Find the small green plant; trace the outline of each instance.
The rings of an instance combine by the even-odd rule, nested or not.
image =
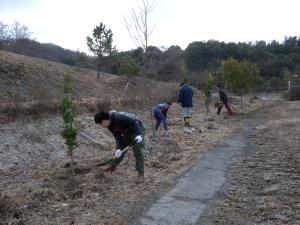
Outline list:
[[[77,146],[77,139],[76,141],[77,134],[77,130],[74,126],[75,112],[74,107],[72,102],[71,93],[72,89],[71,84],[71,77],[69,73],[65,73],[64,80],[64,97],[62,101],[62,116],[64,123],[64,128],[61,133],[61,135],[64,139],[66,145],[68,149],[68,155],[71,159],[71,164],[72,174],[74,175],[73,151]]]
[[[292,74],[288,71],[284,71],[283,75],[283,79],[285,82],[286,84],[287,82],[292,80]]]
[[[209,108],[211,101],[212,89],[214,80],[212,75],[210,74],[212,73],[209,73],[206,86],[205,91],[205,105],[207,113],[208,116],[209,112]]]

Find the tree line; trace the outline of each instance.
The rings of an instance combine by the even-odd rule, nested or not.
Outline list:
[[[88,42],[98,43],[98,51],[95,52],[95,48],[89,48],[102,63],[102,70],[116,74],[125,74],[138,75],[140,67],[146,67],[149,75],[154,79],[180,81],[187,81],[203,88],[207,85],[208,74],[211,72],[218,82],[224,82],[233,89],[239,92],[246,90],[255,85],[259,88],[268,89],[278,89],[286,85],[286,78],[298,73],[300,68],[300,39],[296,37],[286,37],[282,43],[275,41],[268,43],[261,41],[245,43],[227,43],[213,40],[205,41],[196,41],[189,44],[187,48],[183,50],[178,46],[172,46],[168,48],[160,48],[153,46],[147,46],[147,66],[144,61],[145,49],[139,48],[123,52],[117,52],[116,47],[112,46],[113,36],[112,31],[101,24],[94,29],[93,38],[88,37]],[[102,60],[99,59],[99,50],[105,54],[101,54]],[[105,38],[106,32],[109,32],[109,38]],[[110,46],[104,52],[104,46]],[[104,58],[110,58],[111,60],[104,61]],[[237,84],[237,75],[239,80]]]
[[[0,21],[0,49],[7,51],[30,56],[35,57],[46,59],[52,61],[60,62],[66,64],[74,66],[80,66],[88,68],[93,68],[93,57],[89,56],[85,53],[78,51],[74,51],[66,49],[54,44],[50,43],[41,43],[37,41],[32,37],[32,33],[26,25],[22,25],[18,22],[14,22],[11,26]]]
[[[205,86],[209,72],[218,78],[222,69],[222,63],[231,58],[242,64],[247,62],[256,66],[258,71],[259,77],[256,81],[257,85],[262,84],[274,87],[279,87],[284,84],[284,77],[294,74],[299,74],[300,68],[300,38],[295,36],[289,37],[285,37],[284,41],[280,43],[274,40],[270,42],[260,41],[246,43],[242,42],[237,43],[231,42],[227,43],[215,40],[203,41],[195,41],[189,44],[185,50],[177,46],[164,47],[148,46],[147,49],[148,60],[146,65],[144,65],[144,59],[145,50],[141,47],[127,51],[118,52],[117,47],[113,45],[113,32],[102,23],[93,30],[92,35],[87,37],[87,45],[94,56],[91,56],[83,52],[67,50],[53,44],[42,44],[34,40],[31,36],[32,34],[26,26],[22,26],[17,22],[10,26],[0,22],[0,47],[4,50],[26,55],[38,57],[60,62],[74,66],[90,68],[94,68],[100,71],[116,74],[123,74],[135,76],[139,75],[144,66],[148,68],[149,77],[156,79],[168,81],[186,81],[196,84],[201,87]]]

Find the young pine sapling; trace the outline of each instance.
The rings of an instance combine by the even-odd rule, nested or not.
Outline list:
[[[64,97],[62,101],[62,115],[64,123],[64,128],[61,133],[61,135],[64,139],[67,147],[67,151],[68,155],[71,159],[71,166],[73,177],[74,175],[74,168],[73,155],[73,151],[77,146],[77,139],[76,141],[77,134],[77,130],[74,125],[75,113],[75,112],[71,97],[71,93],[72,89],[71,84],[71,78],[70,74],[66,73],[65,72],[64,81]]]

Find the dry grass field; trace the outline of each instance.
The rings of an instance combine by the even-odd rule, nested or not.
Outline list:
[[[288,187],[296,188],[295,184],[299,184],[299,172],[295,165],[299,165],[299,154],[292,149],[299,134],[299,113],[299,102],[272,101],[245,97],[244,114],[229,117],[225,111],[217,117],[213,108],[207,116],[204,104],[203,94],[195,89],[194,104],[191,122],[196,131],[191,134],[184,132],[180,106],[173,104],[168,114],[169,131],[165,132],[161,130],[154,136],[151,129],[150,107],[147,100],[142,78],[137,78],[135,82],[130,83],[125,99],[121,99],[125,86],[126,77],[105,74],[98,80],[95,71],[74,68],[56,63],[0,51],[0,83],[1,93],[0,124],[0,224],[22,225],[87,224],[94,225],[107,224],[125,224],[172,186],[176,178],[193,165],[205,153],[217,145],[222,144],[225,138],[238,131],[247,119],[255,117],[263,119],[268,132],[258,130],[252,142],[263,143],[256,154],[261,154],[248,159],[243,165],[236,165],[241,168],[233,171],[233,177],[243,186],[237,186],[232,198],[243,199],[243,203],[248,201],[252,204],[259,200],[256,195],[263,187],[263,180],[257,185],[251,186],[251,190],[244,195],[244,185],[252,184],[251,179],[260,179],[260,176],[273,179],[272,173],[278,172],[276,165],[285,160],[291,160],[290,166],[295,169],[277,174],[279,178],[289,172],[296,178],[284,190],[281,182],[276,188],[283,191],[283,196],[289,192]],[[111,158],[114,148],[114,140],[110,133],[93,124],[93,116],[98,108],[104,106],[110,109],[125,110],[134,113],[143,119],[147,127],[146,138],[147,146],[145,150],[145,182],[137,186],[133,181],[136,175],[133,154],[130,150],[114,173],[105,173],[95,164]],[[78,136],[79,145],[74,152],[75,163],[75,183],[70,176],[70,170],[63,140],[59,135],[63,125],[59,110],[59,102],[62,97],[63,74],[67,71],[72,74],[74,81],[74,101],[77,107],[76,127],[91,136],[105,148],[101,149]],[[178,84],[150,81],[146,84],[150,87],[154,104],[174,99],[178,90]],[[235,224],[222,222],[221,218],[231,218],[232,213],[240,213],[241,217],[238,221],[244,221],[243,214],[238,211],[234,204],[219,202],[211,211],[211,224]],[[299,221],[297,217],[281,216],[276,214],[276,209],[282,209],[274,205],[274,215],[282,221],[288,217],[287,224],[292,221]],[[262,168],[261,173],[256,172],[254,178],[249,170],[253,165],[257,168]],[[274,145],[274,139],[269,139],[268,134],[275,138],[282,138],[281,145]],[[281,155],[285,145],[292,150],[285,155]],[[275,169],[269,176],[264,166]],[[295,210],[294,206],[286,206],[286,210]],[[267,109],[261,114],[257,114],[260,108]],[[274,192],[264,188],[266,194]],[[245,173],[249,179],[243,180]],[[252,209],[250,216],[256,215]],[[265,149],[274,149],[274,153]],[[285,179],[285,184],[291,180]],[[271,156],[273,161],[268,161]],[[239,204],[237,199],[234,203]]]

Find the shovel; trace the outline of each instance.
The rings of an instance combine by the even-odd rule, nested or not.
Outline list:
[[[104,149],[104,147],[92,138],[90,137],[82,131],[79,131],[78,134],[82,137],[88,140],[99,147],[103,149]]]
[[[115,159],[117,158],[114,156],[112,158],[106,161],[101,163],[98,163],[94,166],[96,167],[103,166],[108,164],[114,160]],[[124,154],[130,147],[134,146],[135,142],[133,145],[125,147],[121,152],[123,156],[123,152]]]

